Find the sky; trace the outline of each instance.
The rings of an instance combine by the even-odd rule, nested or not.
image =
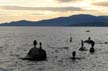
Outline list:
[[[78,14],[89,14],[98,16],[99,15],[108,15],[108,0],[0,0],[0,23],[15,21],[23,20],[36,21],[47,19],[55,18],[57,17],[61,17],[73,15]]]

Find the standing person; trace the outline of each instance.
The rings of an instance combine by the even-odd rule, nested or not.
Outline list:
[[[79,50],[82,51],[86,50],[85,49],[83,40],[81,40],[81,46]]]
[[[37,44],[37,40],[34,40],[33,44],[34,46],[35,48]]]
[[[39,46],[40,44],[39,48],[36,47],[37,43],[37,41],[35,39],[33,43],[34,47],[30,49],[26,57],[21,59],[25,60],[38,61],[45,61],[47,58],[46,52],[43,48],[42,50],[42,43],[40,41]]]
[[[72,37],[70,37],[70,42],[72,42]]]
[[[40,55],[39,56],[39,60],[46,60],[47,58],[46,52],[42,47],[42,42],[40,42],[39,45],[40,45],[39,50]]]
[[[41,51],[42,47],[42,42],[40,42],[39,44],[40,46],[39,48]]]
[[[36,60],[36,54],[37,56],[39,49],[35,46],[37,45],[37,41],[35,39],[33,42],[34,47],[30,49],[26,57],[22,59],[25,60],[32,60],[32,61]]]
[[[73,59],[77,58],[75,57],[76,55],[76,51],[73,51],[72,54],[72,59]]]
[[[34,47],[30,49],[30,51],[28,53],[29,56],[31,56],[35,54],[35,50],[37,50],[36,44],[37,46],[37,41],[35,39],[33,42]]]

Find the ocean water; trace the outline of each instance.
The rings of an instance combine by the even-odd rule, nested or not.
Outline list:
[[[108,43],[107,45],[108,39],[108,28],[106,27],[0,27],[0,68],[5,69],[11,71],[107,71],[108,69]],[[39,42],[37,43],[42,42],[43,44],[43,49],[45,49],[47,53],[48,60],[46,61],[37,62],[35,61],[28,61],[19,59],[20,57],[24,57],[28,53],[29,49],[33,47],[33,40],[37,40]],[[89,49],[91,46],[87,44],[84,45],[88,50],[83,52],[82,52],[78,50],[81,46],[81,40],[85,40],[88,39],[89,35],[95,42],[95,48],[96,52],[94,54],[90,54],[89,52]],[[74,61],[70,59],[72,51],[77,51],[76,56],[82,59],[79,60],[76,60]],[[69,42],[69,38],[72,37],[72,41],[74,42]],[[39,47],[39,46],[40,45],[36,46]]]

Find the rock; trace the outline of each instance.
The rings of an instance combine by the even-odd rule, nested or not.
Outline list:
[[[91,52],[89,53],[94,53],[95,51],[93,47],[91,47],[89,51]]]
[[[81,51],[87,51],[87,50],[84,46],[82,49],[82,47],[78,49]]]
[[[108,44],[107,40],[106,42],[103,43]]]
[[[24,59],[23,57],[23,60],[27,60],[36,61],[43,61],[47,59],[46,51],[44,49],[36,48],[31,48],[28,54]]]
[[[85,32],[90,32],[90,30],[86,30]]]

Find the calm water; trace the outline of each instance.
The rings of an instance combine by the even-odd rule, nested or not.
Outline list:
[[[105,44],[105,42],[108,42],[108,28],[106,27],[0,27],[0,68],[2,68],[13,71],[107,71],[108,69],[108,44]],[[23,57],[26,56],[26,55],[29,50],[29,49],[33,47],[32,43],[35,38],[38,42],[42,42],[43,44],[43,49],[45,49],[47,51],[48,61],[37,62],[25,61],[19,59],[19,57]],[[89,37],[90,35],[91,37],[96,43],[95,47],[96,53],[92,55],[88,52],[90,51],[83,52],[81,52],[78,50],[80,47],[80,42],[82,39],[85,40]],[[80,57],[84,59],[73,61],[68,58],[71,57],[71,53],[73,50],[77,51],[77,57]],[[69,41],[70,35],[73,39],[73,41],[71,44]],[[86,44],[85,45],[89,51],[90,46]],[[64,49],[64,47],[69,47],[68,49]],[[86,32],[89,30],[91,32]],[[38,45],[37,47],[39,47]]]

